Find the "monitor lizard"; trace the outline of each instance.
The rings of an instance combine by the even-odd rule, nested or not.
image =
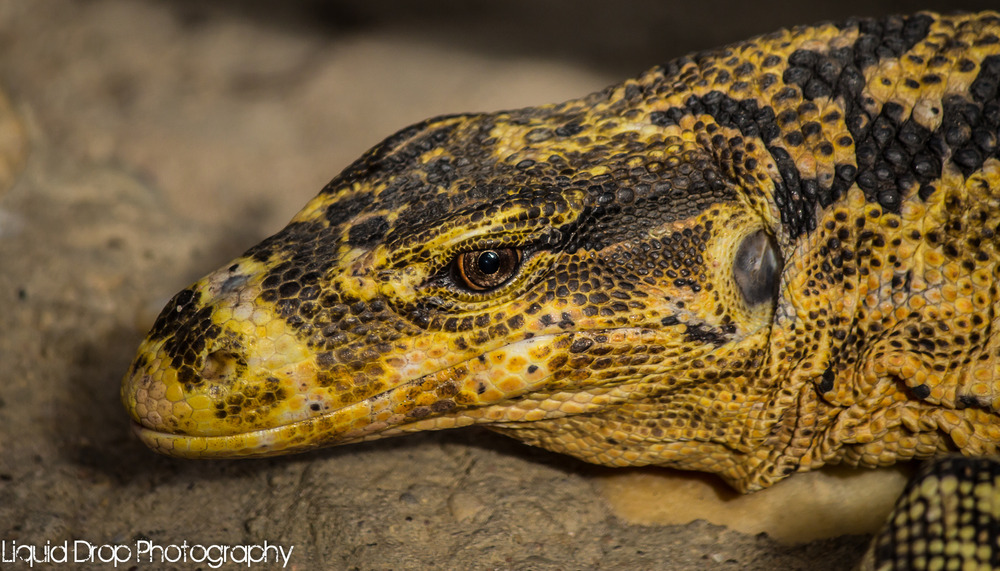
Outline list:
[[[835,463],[873,467],[955,453],[973,457],[997,454],[1000,434],[1000,236],[1000,13],[946,16],[930,13],[793,28],[668,62],[626,82],[569,102],[503,112],[443,116],[403,129],[348,166],[279,232],[173,297],[155,323],[123,381],[122,398],[140,438],[159,453],[196,458],[273,455],[412,432],[481,424],[534,445],[608,466],[660,465],[716,473],[742,493],[762,489],[790,475]],[[921,480],[938,482],[964,472],[994,474],[956,461]],[[1000,563],[995,535],[987,555]]]

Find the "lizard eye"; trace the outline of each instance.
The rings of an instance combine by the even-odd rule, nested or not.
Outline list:
[[[737,251],[733,267],[735,280],[746,302],[752,306],[765,302],[772,302],[777,298],[780,275],[783,267],[783,262],[776,244],[772,238],[762,230],[758,231],[744,238]]]
[[[516,273],[521,261],[521,251],[511,248],[496,249],[473,251],[458,254],[454,260],[452,273],[455,281],[458,285],[477,292],[495,289],[507,281]]]

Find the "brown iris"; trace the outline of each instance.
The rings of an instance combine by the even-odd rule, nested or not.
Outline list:
[[[511,248],[472,251],[459,254],[454,260],[453,271],[455,280],[458,285],[474,291],[487,291],[500,286],[512,277],[517,270],[521,260],[521,254],[519,250]]]

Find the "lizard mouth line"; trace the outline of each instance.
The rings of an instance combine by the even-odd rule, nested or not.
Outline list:
[[[276,443],[294,440],[301,432],[308,431],[324,417],[315,417],[280,426],[236,434],[204,436],[178,434],[154,430],[146,427],[134,420],[131,421],[131,429],[142,442],[156,451],[173,456],[191,458],[211,458],[264,457],[284,454],[295,451],[305,451],[322,446],[320,442],[310,445],[275,446]],[[342,439],[345,444],[359,439]]]
[[[560,337],[570,340],[577,334],[585,332],[560,332],[523,339],[417,377],[359,401],[315,416],[300,419],[276,426],[223,434],[185,434],[152,429],[133,419],[132,430],[149,447],[171,456],[210,458],[269,456],[376,438],[383,432],[398,433],[404,426],[423,420],[397,412],[382,420],[372,419],[374,405],[391,397],[393,393],[421,384],[479,360],[487,359],[496,351],[512,351],[526,357],[531,347],[539,343],[552,343]],[[659,337],[657,330],[637,327],[586,330],[586,335],[624,335],[645,338]],[[536,389],[552,376],[553,371],[545,371],[514,393],[507,394],[500,400],[510,400]],[[477,408],[498,403],[486,401],[459,405],[459,409]],[[465,381],[471,383],[477,373],[472,373]],[[450,411],[433,416],[447,416]],[[368,419],[359,426],[358,419]]]
[[[275,426],[226,434],[201,435],[169,432],[150,428],[132,418],[131,425],[133,432],[148,446],[158,451],[172,456],[205,458],[260,457],[284,454],[295,451],[304,451],[334,444],[347,444],[408,423],[405,415],[398,415],[396,421],[367,422],[362,428],[345,428],[343,418],[356,411],[364,413],[371,404],[390,397],[392,393],[423,382],[501,350],[518,350],[537,343],[549,341],[561,335],[573,335],[566,333],[555,333],[517,341],[411,379],[357,402],[310,417]],[[546,375],[537,381],[545,381]],[[481,402],[479,406],[491,404]]]

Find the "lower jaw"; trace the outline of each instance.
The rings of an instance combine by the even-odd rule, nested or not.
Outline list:
[[[132,430],[145,445],[159,453],[174,457],[208,459],[267,457],[308,451],[331,443],[316,438],[316,419],[310,419],[288,425],[242,433],[227,435],[195,436],[162,432],[150,429],[134,421],[131,426]]]

